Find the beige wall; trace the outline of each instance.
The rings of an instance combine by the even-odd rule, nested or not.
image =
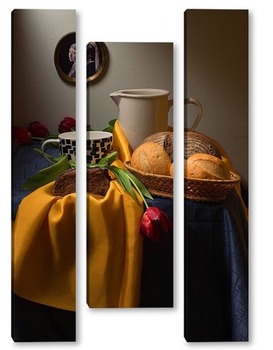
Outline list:
[[[187,10],[185,20],[185,97],[194,97],[200,101],[204,109],[203,118],[195,131],[202,132],[218,140],[230,156],[232,161],[246,183],[248,179],[248,11],[238,10]],[[194,112],[192,108],[187,108],[186,121],[190,127]]]
[[[76,12],[73,10],[14,10],[12,14],[12,44],[13,56],[12,72],[13,76],[12,85],[12,112],[13,124],[27,126],[29,122],[37,120],[45,124],[51,132],[56,133],[59,121],[68,115],[75,116],[75,87],[68,84],[59,77],[54,64],[54,54],[55,48],[59,40],[65,35],[76,30]]]
[[[170,98],[173,98],[173,43],[136,43],[106,42],[109,53],[109,67],[106,74],[103,79],[96,83],[88,86],[87,98],[88,112],[88,123],[95,129],[99,130],[105,128],[110,120],[117,117],[118,113],[117,107],[109,95],[110,93],[120,89],[137,88],[156,88],[165,89],[170,92]],[[173,125],[173,108],[171,108],[169,115],[169,124]]]
[[[76,12],[72,10],[13,10],[13,99],[12,110],[13,124],[27,126],[31,121],[38,120],[46,124],[52,133],[56,132],[59,121],[67,115],[75,116],[75,87],[64,82],[57,73],[54,63],[54,51],[59,40],[66,34],[76,30]],[[109,65],[106,75],[99,81],[87,87],[87,102],[88,108],[87,123],[92,125],[93,129],[102,129],[106,127],[109,120],[117,117],[117,107],[109,96],[110,93],[119,89],[132,88],[152,87],[170,90],[170,99],[173,95],[173,43],[118,43],[106,42],[109,53]],[[169,124],[173,125],[173,107],[169,114]]]

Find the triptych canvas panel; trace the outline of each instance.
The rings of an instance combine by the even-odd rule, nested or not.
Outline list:
[[[76,341],[76,235],[86,235],[86,302],[89,308],[130,308],[171,309],[175,308],[175,272],[174,260],[176,227],[174,213],[184,216],[184,249],[185,275],[184,328],[180,333],[190,342],[215,341],[248,341],[248,279],[247,208],[248,176],[247,172],[248,118],[248,11],[189,10],[185,12],[185,111],[184,148],[185,176],[184,211],[175,207],[178,196],[175,190],[176,176],[175,169],[182,155],[175,145],[177,137],[173,80],[174,42],[86,42],[86,86],[87,116],[76,115],[77,36],[76,31],[76,10],[14,10],[12,14],[12,309],[12,337],[15,342]],[[83,175],[77,171],[77,143],[81,136],[86,140],[86,171]],[[77,201],[86,200],[86,232],[78,232],[76,213]],[[77,182],[80,176],[86,184],[86,198],[77,197]],[[77,121],[86,117],[86,133],[80,136],[77,132]]]
[[[185,96],[186,100],[185,123],[185,181],[184,194],[185,198],[184,257],[185,264],[184,285],[185,295],[184,312],[185,338],[189,341],[248,341],[248,198],[247,194],[248,174],[248,10],[187,10],[185,14]],[[192,102],[192,98],[198,99],[199,104],[187,103]],[[194,113],[190,108],[195,108]]]

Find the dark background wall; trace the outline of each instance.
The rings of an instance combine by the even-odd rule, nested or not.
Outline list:
[[[186,10],[185,15],[185,96],[197,98],[203,106],[203,117],[196,130],[216,139],[225,149],[242,178],[243,182],[248,183],[248,11],[244,10]],[[187,110],[186,120],[190,127],[195,112],[190,106]]]

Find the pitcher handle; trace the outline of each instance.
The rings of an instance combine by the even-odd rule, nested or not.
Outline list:
[[[197,126],[202,118],[203,110],[201,103],[197,100],[193,98],[185,98],[184,103],[187,104],[194,104],[197,108],[197,115],[195,120],[193,124],[189,130],[190,131],[194,131]]]
[[[168,100],[168,112],[170,109],[173,105],[173,99],[169,99],[171,100]]]

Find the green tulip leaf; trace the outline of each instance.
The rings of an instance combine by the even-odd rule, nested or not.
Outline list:
[[[64,155],[58,156],[60,157],[55,157],[37,148],[34,148],[33,150],[46,158],[49,162],[54,163],[56,163],[64,157]]]
[[[64,172],[69,169],[69,164],[68,159],[66,155],[64,155],[60,157],[59,161],[48,167],[41,170],[31,177],[22,185],[22,189],[27,190],[34,190],[40,187],[45,185],[50,182],[55,180],[58,176]]]
[[[109,166],[108,169],[113,172],[117,179],[125,190],[132,196],[135,201],[137,201],[137,198],[133,190],[133,188],[130,179],[127,175],[127,174],[123,169],[113,166]]]
[[[112,164],[117,158],[118,152],[116,151],[113,152],[107,155],[101,159],[100,160],[97,165],[100,166],[106,166]]]
[[[110,120],[109,123],[110,126],[114,126],[114,125],[117,120],[117,118]]]
[[[152,200],[154,199],[148,190],[142,182],[133,174],[129,172],[127,172],[127,175],[130,179],[136,188],[140,188],[139,189],[144,196]]]

